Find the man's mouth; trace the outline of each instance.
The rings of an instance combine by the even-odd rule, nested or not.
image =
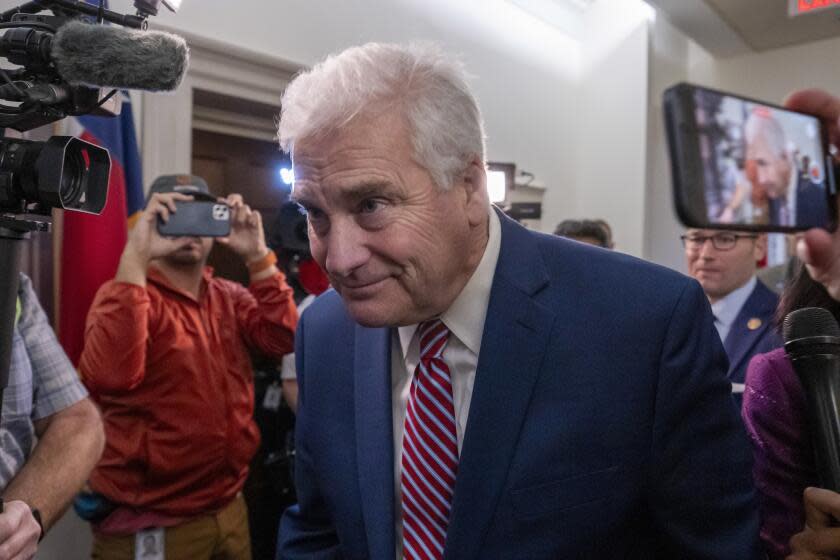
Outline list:
[[[381,279],[362,282],[354,281],[356,282],[342,282],[338,283],[341,292],[359,296],[371,293],[380,287],[381,284],[387,280],[387,277]]]

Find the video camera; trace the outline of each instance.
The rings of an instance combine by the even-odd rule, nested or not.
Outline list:
[[[96,5],[80,0],[34,0],[0,13],[0,56],[16,68],[0,68],[0,271],[0,378],[0,400],[8,379],[16,312],[21,241],[28,238],[31,231],[49,231],[51,210],[55,208],[100,214],[106,203],[111,161],[107,150],[75,137],[55,136],[44,142],[4,138],[6,128],[25,131],[71,116],[103,113],[103,107],[121,88],[160,91],[176,89],[186,71],[189,51],[183,39],[167,33],[146,31],[148,16],[156,14],[161,3],[174,11],[180,0],[135,0],[137,15],[125,15],[107,9],[103,0]],[[113,116],[119,113],[120,106],[113,109],[104,113]]]
[[[0,71],[0,227],[29,230],[49,230],[49,224],[42,221],[28,223],[15,217],[21,214],[50,215],[52,207],[97,214],[105,207],[110,170],[110,158],[107,150],[75,137],[55,136],[44,142],[3,139],[5,127],[23,132],[67,117],[91,114],[115,116],[121,108],[118,102],[110,111],[103,107],[122,88],[159,90],[176,88],[186,67],[187,48],[182,39],[164,33],[146,32],[148,15],[156,15],[161,4],[175,12],[181,2],[173,0],[135,0],[136,15],[122,14],[106,9],[104,0],[95,5],[79,0],[38,0],[28,2],[0,14],[0,55],[17,68]],[[170,63],[173,55],[181,66],[164,73],[170,82],[138,82],[128,77],[130,72],[136,76],[138,55],[142,66],[158,56]],[[149,68],[160,76],[160,68]]]

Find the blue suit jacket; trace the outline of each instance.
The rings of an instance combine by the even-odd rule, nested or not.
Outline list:
[[[829,214],[828,209],[828,198],[825,190],[826,186],[825,181],[818,183],[813,182],[810,178],[800,176],[797,185],[797,197],[796,201],[797,207],[797,216],[796,221],[800,224],[812,227],[822,227],[827,223]]]
[[[796,223],[801,226],[814,227],[823,227],[828,221],[828,200],[825,181],[818,183],[813,182],[809,177],[798,176],[797,180],[796,209]],[[769,210],[772,223],[779,223],[781,207],[786,204],[785,200],[771,198]]]
[[[502,216],[502,244],[491,293],[457,479],[445,553],[447,560],[590,558],[757,559],[758,522],[750,471],[750,451],[730,396],[725,357],[706,298],[696,281],[637,259],[552,236],[533,233]],[[390,369],[390,329],[369,329],[354,323],[337,294],[330,291],[307,308],[299,324],[296,345],[299,392],[296,475],[299,504],[288,509],[280,525],[278,559],[394,559],[395,551],[394,461]]]
[[[781,346],[783,342],[774,322],[774,316],[779,300],[778,296],[759,280],[754,289],[744,304],[736,317],[724,342],[724,347],[729,359],[729,367],[728,376],[731,382],[743,385],[745,378],[747,367],[752,356],[768,352]],[[742,402],[743,393],[736,391],[733,395],[740,409]],[[756,319],[761,323],[756,328]]]

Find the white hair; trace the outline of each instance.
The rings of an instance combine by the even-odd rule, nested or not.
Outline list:
[[[439,46],[425,43],[405,45],[367,43],[328,57],[310,70],[299,75],[288,85],[282,99],[278,136],[281,148],[292,153],[295,142],[305,138],[317,137],[345,126],[357,116],[385,111],[394,107],[399,108],[406,119],[414,150],[414,160],[427,170],[440,188],[448,189],[467,168],[472,158],[479,157],[483,164],[485,151],[483,125],[478,105],[467,84],[467,76],[460,62],[445,54]]]
[[[773,153],[779,158],[788,156],[788,148],[785,133],[780,124],[773,116],[754,112],[749,115],[744,127],[744,134],[747,145],[753,144],[760,136]]]

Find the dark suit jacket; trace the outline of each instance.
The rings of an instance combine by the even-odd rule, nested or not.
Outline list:
[[[502,244],[491,293],[457,479],[445,553],[448,560],[539,559],[746,559],[757,558],[758,526],[748,443],[731,401],[725,356],[704,293],[694,280],[640,260],[557,237],[533,233],[502,216]],[[332,290],[315,301],[299,321],[296,355],[299,386],[296,469],[298,504],[287,511],[280,525],[278,559],[394,559],[395,550],[394,462],[390,368],[391,329],[362,328],[349,317],[339,296]]]
[[[797,213],[796,220],[798,224],[814,227],[824,226],[827,222],[828,212],[828,201],[825,189],[825,183],[815,183],[808,178],[800,176],[798,181],[796,205],[797,205]]]
[[[779,300],[778,296],[758,280],[754,289],[738,313],[724,342],[724,347],[729,359],[729,366],[728,377],[732,383],[743,384],[750,358],[755,355],[765,353],[781,346],[783,342],[774,322],[774,316]],[[736,391],[733,395],[740,409],[743,393]]]

